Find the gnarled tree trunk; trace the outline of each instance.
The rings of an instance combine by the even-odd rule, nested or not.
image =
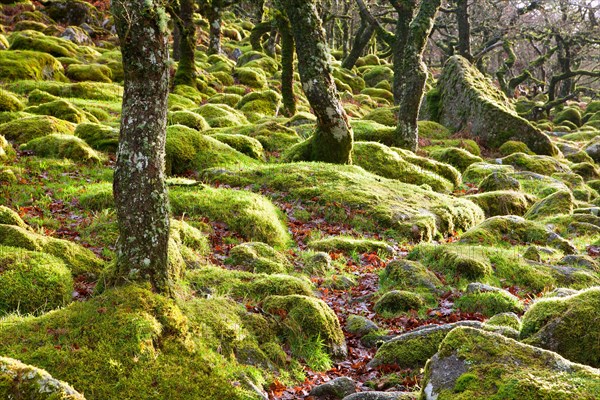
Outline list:
[[[197,74],[195,62],[196,36],[196,32],[195,25],[193,21],[194,5],[194,0],[179,0],[179,9],[172,12],[175,24],[179,33],[178,51],[179,59],[178,67],[174,77],[174,83],[192,86],[196,86],[196,80]]]
[[[281,61],[282,67],[281,86],[284,114],[289,117],[293,116],[296,112],[296,98],[294,92],[294,59],[295,45],[289,22],[285,17],[279,14],[277,20],[281,37]]]
[[[169,292],[173,276],[168,266],[169,208],[167,192],[164,180],[164,166],[167,102],[169,79],[166,15],[162,4],[156,0],[145,1],[123,0],[112,2],[112,11],[121,44],[125,80],[119,144],[113,186],[120,235],[117,243],[116,266],[116,282],[139,281],[150,281],[154,289],[161,292]]]

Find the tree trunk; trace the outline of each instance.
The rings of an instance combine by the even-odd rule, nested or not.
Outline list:
[[[459,54],[470,62],[474,61],[471,52],[471,30],[468,9],[468,0],[456,0],[456,16],[458,28],[458,46]]]
[[[179,6],[178,15],[174,17],[176,27],[179,32],[179,62],[177,70],[174,77],[174,83],[177,84],[187,85],[195,87],[196,85],[197,72],[195,63],[196,35],[195,25],[193,21],[194,5],[194,0],[179,0],[180,8]]]
[[[396,36],[396,46],[401,46],[401,49],[395,49],[394,56],[394,96],[399,107],[398,116],[398,124],[396,130],[396,145],[416,152],[418,145],[418,116],[427,78],[427,68],[422,58],[429,36],[432,30],[437,12],[441,4],[441,0],[422,0],[417,15],[410,23],[405,41],[402,38],[400,29],[405,29],[399,15],[398,26],[399,31]]]
[[[281,89],[284,114],[289,117],[295,115],[296,111],[296,98],[294,92],[294,59],[295,45],[288,19],[279,14],[277,20],[281,37],[281,60],[282,66]]]
[[[123,0],[112,4],[112,11],[120,40],[125,78],[120,134],[113,188],[119,228],[116,256],[116,283],[134,281],[150,281],[154,290],[169,293],[174,275],[168,265],[169,213],[168,197],[164,177],[164,163],[166,132],[167,99],[169,84],[168,52],[165,9],[158,2],[146,1]]]
[[[259,23],[255,25],[251,31],[249,40],[254,51],[263,51],[262,37],[270,31],[272,25],[270,20],[268,21],[264,21]]]
[[[279,0],[280,4],[285,11],[291,24],[299,63],[299,68],[303,89],[312,108],[317,118],[317,126],[311,141],[310,159],[314,161],[321,161],[334,163],[347,164],[351,163],[351,154],[353,139],[353,133],[346,114],[338,97],[329,61],[329,52],[327,48],[325,34],[313,0]]]
[[[208,21],[210,26],[209,31],[209,41],[208,54],[221,54],[222,52],[221,42],[222,36],[221,8],[217,5],[211,6],[209,5],[205,10]]]
[[[177,23],[175,23],[173,29],[172,35],[173,39],[173,59],[174,61],[178,61],[180,60],[180,56],[181,36]]]
[[[351,49],[347,57],[342,61],[342,67],[351,70],[356,63],[359,57],[363,54],[365,49],[368,45],[375,31],[375,27],[371,24],[365,20],[361,20],[361,24],[356,35]]]

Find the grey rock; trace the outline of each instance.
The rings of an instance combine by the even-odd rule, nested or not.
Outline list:
[[[351,379],[347,377],[339,377],[323,384],[317,386],[312,389],[309,394],[311,396],[320,397],[329,396],[333,396],[340,399],[345,397],[356,392],[356,383]]]
[[[351,333],[355,334],[359,336],[363,336],[373,331],[377,331],[379,328],[374,322],[367,318],[363,316],[357,315],[349,315],[346,322],[346,330]]]
[[[377,392],[364,392],[353,394],[342,399],[344,400],[414,400],[418,399],[418,393],[406,392]]]

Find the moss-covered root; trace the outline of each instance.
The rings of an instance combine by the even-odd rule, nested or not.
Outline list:
[[[421,400],[511,399],[544,399],[567,400],[573,399],[590,400],[600,398],[600,371],[583,365],[572,363],[555,353],[527,345],[491,332],[468,327],[460,327],[451,331],[440,344],[439,351],[427,364],[424,378],[422,382]]]
[[[11,399],[60,400],[85,400],[85,397],[79,393],[68,384],[54,378],[46,371],[23,363],[12,358],[0,357],[0,397],[7,399]]]
[[[600,308],[600,287],[595,287],[567,297],[557,297],[539,300],[523,315],[523,327],[521,331],[521,338],[526,343],[556,352],[572,361],[590,365],[594,367],[600,367],[600,318],[597,313]]]

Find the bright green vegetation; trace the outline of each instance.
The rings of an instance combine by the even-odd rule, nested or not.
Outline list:
[[[513,312],[521,312],[525,309],[516,297],[504,291],[499,291],[479,292],[466,294],[460,297],[455,303],[455,307],[464,312],[480,313],[487,317],[493,316],[500,313]]]
[[[475,195],[465,196],[464,198],[468,199],[481,207],[487,217],[491,217],[501,215],[517,215],[521,216],[525,214],[532,202],[532,197],[522,192],[507,190],[503,190],[499,191],[487,191],[487,192]]]
[[[345,236],[335,236],[322,239],[314,240],[308,243],[308,247],[315,250],[328,252],[343,251],[350,253],[355,252],[359,253],[374,252],[378,252],[390,255],[393,253],[393,249],[387,242],[383,241],[364,238],[356,238]]]
[[[51,116],[32,116],[12,121],[0,125],[0,134],[9,140],[14,141],[19,144],[23,144],[35,139],[52,134],[57,134],[72,135],[75,129],[74,125],[70,123]]]
[[[73,135],[57,134],[52,134],[40,137],[32,140],[21,146],[21,150],[33,151],[37,156],[42,157],[65,158],[77,161],[95,163],[100,162],[101,156],[82,139]]]
[[[258,242],[250,242],[241,244],[231,249],[226,263],[237,269],[247,270],[256,273],[265,273],[269,274],[290,272],[292,267],[291,264],[284,255],[278,252],[270,246],[264,243]]]

